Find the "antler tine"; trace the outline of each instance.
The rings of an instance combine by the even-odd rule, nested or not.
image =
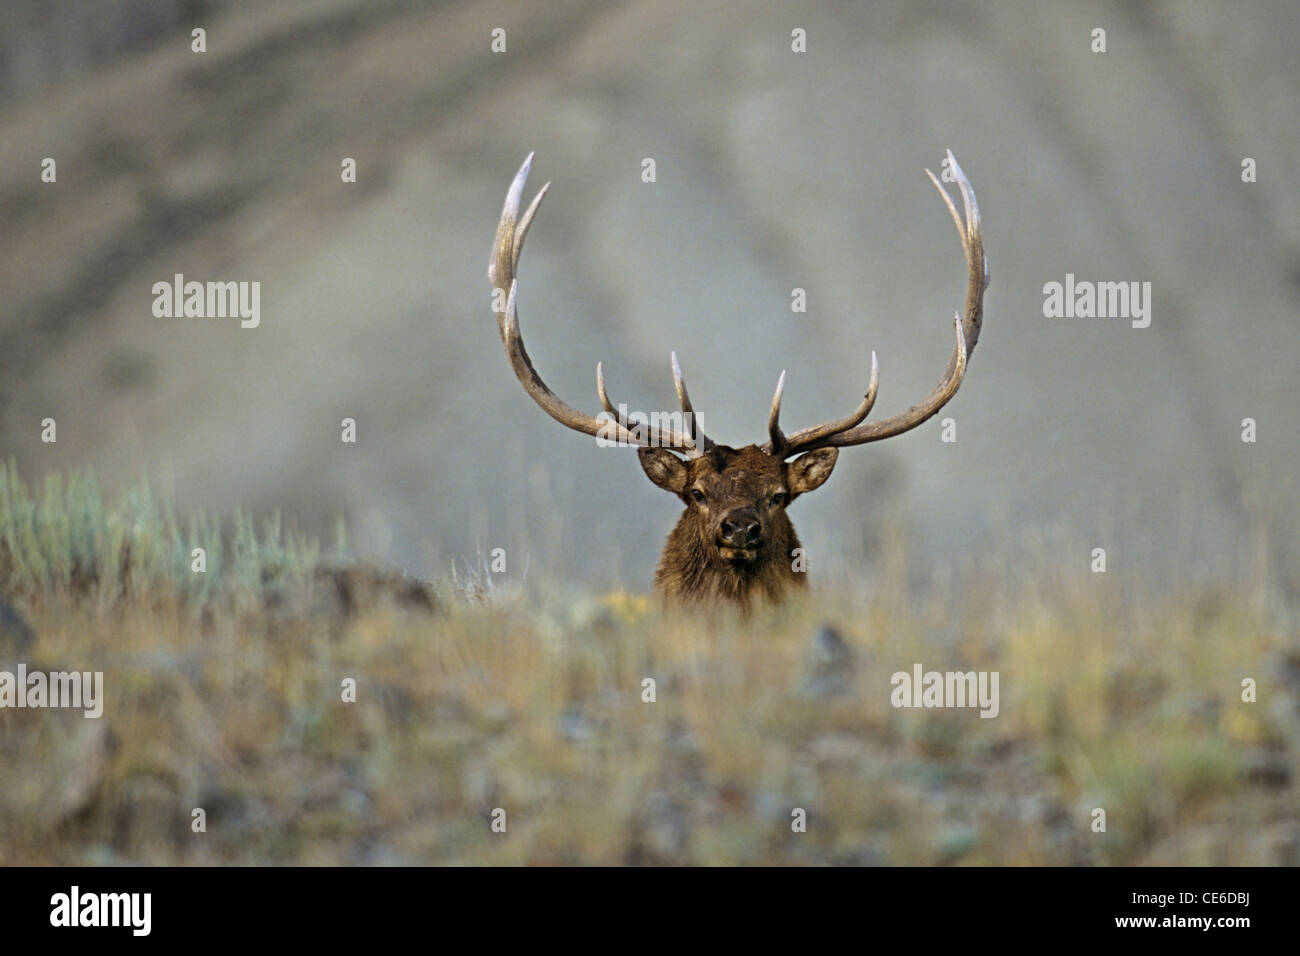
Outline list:
[[[785,383],[786,371],[783,369],[779,376],[769,411],[768,426],[770,440],[766,448],[770,453],[780,455],[784,453],[788,447],[786,438],[780,429],[779,420],[781,405]]]
[[[988,262],[984,253],[980,214],[973,187],[950,150],[947,154],[955,174],[963,199],[967,227],[965,231],[959,230],[967,260],[968,270],[968,288],[965,308],[964,331],[967,342],[967,354],[974,351],[982,327],[983,293],[990,283],[990,272]],[[948,198],[946,191],[941,190],[947,202]]]
[[[517,268],[518,260],[525,239],[534,217],[542,201],[551,187],[551,182],[547,181],[539,190],[521,218],[516,228],[516,232],[512,247],[512,258],[514,267]]]
[[[700,427],[692,405],[678,360],[676,352],[671,351],[671,362],[675,387],[683,414],[685,419],[684,423],[694,446],[692,457],[696,457],[713,447],[713,442],[704,433]]]
[[[585,434],[609,439],[621,444],[665,447],[690,453],[694,451],[693,439],[672,429],[661,429],[651,426],[633,431],[618,416],[606,393],[601,366],[597,366],[597,385],[602,405],[613,421],[585,414],[564,402],[549,388],[533,366],[520,332],[517,310],[518,284],[516,274],[519,259],[527,233],[550,186],[549,181],[541,188],[520,217],[519,208],[534,154],[530,151],[508,189],[497,229],[488,275],[498,297],[503,292],[507,293],[504,308],[497,312],[499,331],[512,369],[527,393],[547,414],[565,426]]]
[[[868,416],[874,404],[878,390],[879,378],[879,367],[877,355],[873,349],[871,356],[871,366],[869,382],[863,399],[855,410],[844,418],[800,430],[789,436],[782,435],[777,425],[777,418],[779,414],[780,392],[784,382],[784,371],[778,386],[778,393],[774,398],[773,405],[769,415],[769,433],[772,439],[763,450],[788,457],[812,447],[824,439],[857,426]]]
[[[956,393],[963,380],[969,356],[975,348],[982,328],[983,294],[989,282],[989,269],[984,252],[980,215],[973,187],[949,149],[946,157],[962,196],[964,217],[938,178],[927,168],[926,173],[939,191],[958,231],[967,263],[968,281],[964,315],[957,312],[955,326],[956,342],[942,379],[921,402],[890,418],[874,423],[862,423],[866,414],[844,427],[839,426],[852,420],[858,412],[846,419],[802,430],[785,440],[784,447],[777,449],[779,431],[772,431],[773,441],[768,451],[788,457],[796,452],[818,447],[846,447],[892,437],[916,427],[935,415]],[[873,352],[872,386],[858,411],[869,410],[874,399],[876,372]],[[770,432],[775,419],[776,406],[770,422]]]
[[[617,420],[619,420],[619,414],[609,398],[604,383],[602,363],[598,361],[596,368],[597,391],[603,408],[606,412]]]
[[[516,224],[520,201],[535,153],[530,152],[514,178],[507,192],[498,226],[488,270],[488,277],[496,289],[507,289],[513,277],[522,243],[515,244]],[[535,213],[535,202],[529,208]]]
[[[697,457],[701,447],[695,436],[669,428],[663,429],[647,424],[644,430],[645,439],[638,439],[632,429],[628,427],[628,420],[616,407],[608,395],[603,377],[603,364],[598,362],[596,371],[598,396],[604,410],[618,426],[621,442],[636,445],[649,445],[655,447],[663,447],[682,452],[689,457]],[[689,397],[685,400],[689,406]],[[692,413],[691,421],[695,421]]]

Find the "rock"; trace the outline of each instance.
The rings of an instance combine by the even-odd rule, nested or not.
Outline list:
[[[571,743],[583,743],[588,741],[594,736],[595,730],[594,724],[588,716],[579,709],[575,708],[570,708],[559,717],[558,732],[560,737]]]
[[[1247,754],[1242,765],[1247,780],[1269,787],[1286,787],[1290,782],[1292,774],[1291,766],[1284,752],[1264,749],[1255,749]]]
[[[934,850],[936,863],[942,865],[951,865],[974,850],[979,845],[979,831],[970,825],[955,824],[945,828],[938,836]]]
[[[853,693],[854,654],[836,629],[829,625],[823,625],[811,638],[804,652],[804,675],[801,691],[804,696],[822,699]]]
[[[15,661],[24,659],[35,640],[34,632],[16,608],[0,598],[0,655],[5,655],[8,650],[12,648]]]

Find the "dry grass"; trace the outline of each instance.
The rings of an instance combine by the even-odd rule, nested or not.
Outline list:
[[[0,863],[531,863],[1300,864],[1296,779],[1300,647],[1258,588],[1138,600],[1111,575],[986,574],[918,600],[890,571],[867,594],[849,587],[756,619],[662,614],[639,595],[537,598],[503,589],[472,599],[359,568],[323,569],[310,542],[282,543],[274,523],[259,537],[242,518],[222,548],[216,526],[197,522],[185,531],[142,491],[107,509],[90,479],[54,480],[36,495],[10,469],[0,482],[0,590],[27,619],[36,638],[24,652],[29,667],[104,670],[107,702],[100,721],[58,711],[0,710]],[[906,710],[890,706],[890,675],[919,661],[929,670],[999,670],[1002,713],[991,721],[970,710]],[[211,549],[208,575],[190,573],[188,551],[199,540]],[[1242,677],[1258,680],[1259,703],[1240,701]],[[0,670],[18,659],[0,629]],[[807,810],[807,833],[791,832],[791,810]],[[357,702],[341,701],[343,678],[357,679]],[[190,831],[193,808],[207,811],[206,833]],[[1091,831],[1093,807],[1107,811],[1106,833]],[[508,831],[492,833],[490,815],[504,808]],[[642,701],[644,679],[656,681],[656,701]],[[817,634],[829,624],[845,643]]]

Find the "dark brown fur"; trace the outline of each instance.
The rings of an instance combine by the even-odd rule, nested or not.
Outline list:
[[[747,607],[758,601],[778,602],[793,592],[806,587],[806,574],[795,569],[800,541],[784,509],[798,495],[819,487],[829,476],[838,454],[834,447],[811,452],[787,462],[752,445],[737,449],[720,445],[698,458],[684,460],[664,448],[642,448],[637,451],[644,470],[654,483],[678,496],[686,507],[667,540],[654,580],[657,591],[672,602],[723,601]]]

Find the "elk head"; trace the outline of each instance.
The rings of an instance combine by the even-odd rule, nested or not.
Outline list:
[[[715,444],[699,428],[675,352],[672,356],[672,370],[682,415],[667,424],[632,420],[617,409],[607,394],[601,364],[596,369],[597,392],[604,411],[595,417],[576,410],[553,393],[535,370],[521,338],[517,312],[517,266],[524,239],[550,183],[543,186],[520,217],[520,202],[534,155],[529,154],[508,190],[488,271],[496,299],[494,307],[507,357],[523,388],[548,415],[569,428],[595,437],[603,443],[637,447],[642,468],[653,483],[679,497],[685,509],[668,539],[655,576],[656,590],[669,599],[730,601],[747,607],[755,597],[776,601],[807,584],[799,541],[785,510],[796,497],[823,485],[835,465],[839,448],[881,440],[909,431],[935,415],[957,392],[981,330],[984,291],[989,280],[976,198],[969,182],[950,151],[946,155],[963,197],[964,218],[936,177],[926,169],[954,220],[966,257],[968,281],[964,314],[955,316],[955,345],[942,379],[921,402],[888,419],[866,424],[878,388],[878,361],[872,352],[869,384],[859,406],[847,416],[785,435],[779,421],[786,372],[781,373],[769,411],[767,443],[736,448]]]

